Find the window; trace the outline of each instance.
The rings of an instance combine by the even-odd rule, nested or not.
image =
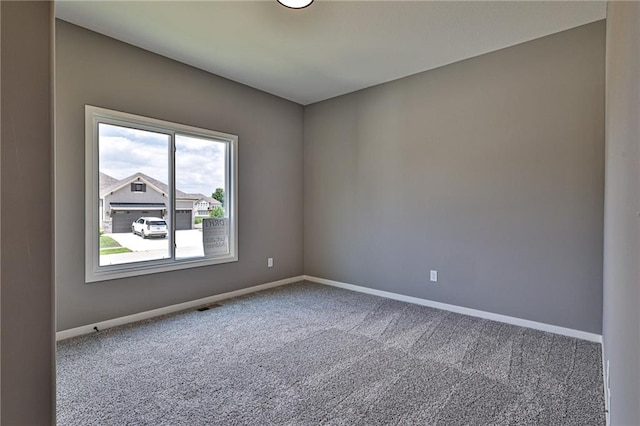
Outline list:
[[[142,183],[131,183],[131,191],[134,192],[146,192],[146,184]]]
[[[86,146],[86,218],[85,222],[86,258],[86,282],[92,282],[229,262],[237,260],[237,136],[90,106],[85,106]],[[215,215],[200,207],[198,202],[214,195],[224,194],[224,204],[216,206]],[[195,216],[206,216],[197,221]]]

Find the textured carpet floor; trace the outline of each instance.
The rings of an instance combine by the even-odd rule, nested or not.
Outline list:
[[[57,420],[60,425],[316,425],[389,425],[604,425],[604,408],[600,345],[575,339],[309,283],[301,283],[222,302],[222,306],[202,312],[190,311],[59,342],[57,358]]]

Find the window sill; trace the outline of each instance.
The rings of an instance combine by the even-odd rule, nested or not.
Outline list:
[[[109,265],[108,267],[98,267],[96,271],[87,270],[85,279],[87,283],[101,282],[106,281],[152,274],[168,272],[186,269],[209,266],[238,261],[238,255],[228,255],[228,256],[212,258],[190,258],[174,260],[170,259],[165,259],[154,261],[149,261],[144,264],[139,263],[131,264],[131,263],[120,266]]]

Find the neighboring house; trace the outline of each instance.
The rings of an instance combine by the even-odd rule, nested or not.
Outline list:
[[[198,199],[194,203],[194,207],[193,207],[196,217],[208,217],[211,211],[217,207],[221,207],[222,203],[214,198],[206,196],[202,194],[187,194]]]
[[[100,189],[99,212],[103,230],[107,233],[115,233],[130,232],[132,222],[143,216],[159,217],[167,219],[167,211],[169,207],[169,190],[167,184],[140,172],[120,180],[100,172]],[[195,216],[208,216],[211,209],[222,205],[219,201],[201,194],[189,194],[176,189],[176,230],[192,229]]]

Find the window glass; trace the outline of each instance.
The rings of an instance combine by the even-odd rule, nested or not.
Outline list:
[[[175,140],[176,188],[176,258],[205,257],[211,257],[229,254],[228,244],[229,230],[224,221],[218,221],[219,227],[212,227],[213,219],[225,217],[224,195],[227,187],[227,144],[214,139],[192,136],[184,134],[176,134]],[[181,213],[184,209],[195,214],[192,216],[180,218]],[[221,248],[212,249],[211,244],[219,244]],[[200,209],[205,205],[212,206],[210,210]]]
[[[168,233],[147,227],[140,217],[144,215],[152,215],[167,221],[170,203],[168,190],[170,135],[106,123],[98,123],[99,204],[99,240],[100,247],[99,266],[150,261],[170,258]],[[143,191],[147,182],[156,184],[148,191]]]

